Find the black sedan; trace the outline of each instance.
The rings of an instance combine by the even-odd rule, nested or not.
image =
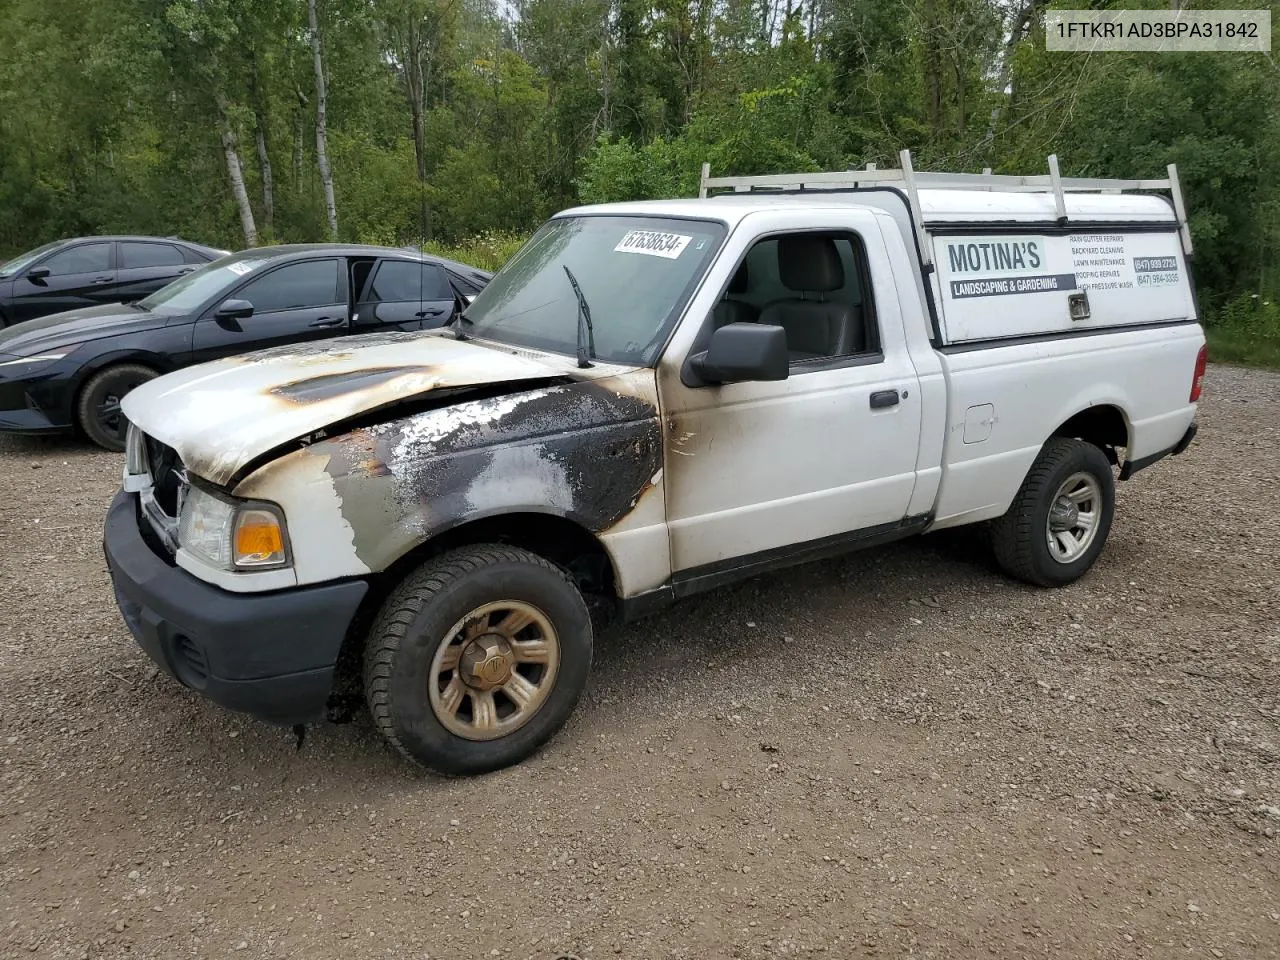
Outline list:
[[[0,264],[0,328],[71,309],[142,298],[228,252],[174,238],[125,236],[77,238],[55,241]]]
[[[219,259],[138,302],[73,310],[0,332],[0,432],[44,433],[77,430],[108,450],[122,450],[127,424],[120,411],[120,398],[140,383],[177,368],[266,347],[351,334],[432,328],[446,324],[489,280],[490,274],[466,265],[405,250],[326,244],[256,248]]]

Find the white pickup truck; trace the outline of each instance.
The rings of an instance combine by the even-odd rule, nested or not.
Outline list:
[[[592,206],[563,212],[545,224],[449,329],[303,344],[197,366],[145,383],[123,401],[131,425],[123,485],[106,518],[105,549],[122,615],[146,652],[180,682],[229,707],[295,726],[321,718],[337,693],[360,682],[376,725],[403,754],[443,772],[481,772],[521,760],[564,724],[586,684],[595,632],[610,616],[633,617],[692,594],[781,566],[955,525],[989,521],[996,561],[1011,575],[1045,587],[1071,584],[1095,563],[1113,521],[1115,469],[1122,479],[1191,442],[1206,353],[1189,271],[1190,242],[1177,181],[1072,180],[1044,177],[914,174],[905,153],[901,170],[704,181],[702,199]]]

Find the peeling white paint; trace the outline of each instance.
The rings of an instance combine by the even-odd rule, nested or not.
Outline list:
[[[501,420],[523,404],[544,395],[544,391],[531,391],[525,393],[464,403],[420,414],[402,425],[402,440],[392,450],[393,463],[398,463],[408,458],[417,458],[431,454],[429,448],[462,428],[472,426],[484,426]]]
[[[516,445],[493,448],[490,464],[467,488],[466,497],[469,508],[480,516],[513,503],[539,504],[548,507],[561,514],[568,514],[572,508],[572,490],[562,465],[544,456],[540,445]]]
[[[306,584],[365,574],[371,570],[357,555],[354,530],[342,513],[342,502],[333,479],[326,471],[328,455],[297,455],[289,461],[285,483],[279,477],[265,477],[260,481],[253,474],[234,491],[239,496],[262,496],[258,486],[269,488],[270,499],[284,509],[298,582]]]

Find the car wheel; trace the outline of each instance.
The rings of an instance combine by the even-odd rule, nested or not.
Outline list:
[[[1095,445],[1076,439],[1052,437],[1042,449],[1008,511],[991,524],[992,542],[997,561],[1007,574],[1040,586],[1064,586],[1075,581],[1091,568],[1104,546],[1114,515],[1114,481],[1111,466],[1104,453]]]
[[[92,376],[80,393],[77,414],[80,427],[93,442],[110,451],[124,451],[128,423],[121,409],[121,401],[129,391],[159,375],[153,369],[137,364],[123,364],[105,369]]]
[[[567,720],[585,687],[590,667],[593,637],[590,615],[580,592],[564,571],[533,553],[501,544],[464,547],[433,559],[413,574],[387,599],[369,635],[364,654],[365,693],[374,722],[386,739],[406,757],[447,774],[473,774],[496,770],[526,758],[546,742]]]

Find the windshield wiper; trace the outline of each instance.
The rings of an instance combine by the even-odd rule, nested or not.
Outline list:
[[[457,311],[444,326],[448,328],[455,328],[455,339],[460,341],[468,339],[459,321],[468,325],[474,325],[474,321],[465,315],[465,311]]]
[[[589,305],[574,275],[567,265],[562,265],[571,285],[578,303],[577,359],[579,368],[588,368],[592,366],[590,360],[595,358],[594,332]]]

